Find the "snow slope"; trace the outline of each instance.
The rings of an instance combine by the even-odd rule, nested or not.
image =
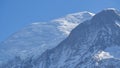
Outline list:
[[[56,46],[64,39],[69,35],[70,31],[83,21],[91,19],[94,14],[86,11],[85,12],[81,12],[77,13],[69,14],[64,17],[50,21],[51,22],[39,22],[33,23],[29,25],[17,32],[10,36],[7,40],[3,41],[0,45],[0,60],[2,64],[2,61],[8,61],[17,57],[17,60],[19,56],[22,60],[29,58],[30,57],[32,57],[35,58],[48,49],[50,49]],[[34,54],[34,57],[33,56]]]
[[[34,66],[30,68],[120,68],[120,28],[117,23],[116,25],[116,19],[118,23],[119,21],[120,23],[120,15],[119,15],[117,10],[109,9],[105,9],[97,14],[90,20],[83,23],[82,23],[74,29],[72,31],[70,35],[56,47],[52,49],[48,50],[42,54],[39,58],[36,58],[36,60],[32,60],[32,62]],[[29,66],[28,64],[27,66]]]
[[[17,57],[14,59],[5,64],[2,65],[1,68],[119,68],[120,66],[120,28],[118,24],[119,24],[120,20],[120,15],[118,11],[114,9],[106,9],[93,16],[93,18],[92,19],[85,21],[72,30],[69,36],[57,46],[51,49],[47,50],[37,57],[33,59],[33,57],[28,58],[24,60],[23,60],[19,57]]]

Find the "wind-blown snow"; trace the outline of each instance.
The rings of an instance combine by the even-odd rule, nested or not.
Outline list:
[[[39,22],[35,22],[37,23],[32,23],[33,25],[37,25],[41,23]]]
[[[80,23],[75,23],[69,22],[65,20],[61,19],[57,20],[54,21],[58,22],[56,21],[61,22],[63,23],[58,23],[61,25],[57,27],[59,28],[58,29],[62,32],[67,35],[69,35],[69,34],[71,30],[72,29],[78,25]]]
[[[17,57],[13,60],[2,66],[1,68],[119,68],[120,66],[120,42],[120,29],[118,23],[119,21],[120,23],[120,18],[116,11],[112,9],[111,10],[107,9],[108,10],[104,10],[97,14],[91,19],[87,21],[85,21],[84,17],[89,17],[89,14],[82,15],[82,17],[81,18],[81,14],[72,14],[65,17],[54,20],[48,24],[49,23],[43,24],[38,24],[34,26],[30,26],[30,28],[27,27],[26,32],[27,30],[28,34],[36,34],[31,36],[30,37],[32,37],[32,43],[35,36],[36,38],[37,36],[37,40],[33,43],[36,44],[36,41],[39,40],[37,44],[39,45],[33,45],[35,46],[29,45],[29,46],[31,50],[29,50],[28,46],[26,44],[26,48],[28,49],[20,51],[22,52],[22,55],[26,54],[26,51],[26,50],[30,51],[35,52],[35,53],[36,54],[32,53],[29,54],[34,56],[30,57],[29,57],[23,60],[22,60],[18,57]],[[79,22],[80,26],[79,24],[76,28],[73,26],[73,23],[78,24]],[[29,36],[26,33],[22,35],[27,35],[28,38]],[[61,42],[60,43],[61,37],[63,41]],[[56,47],[54,48],[50,48],[54,46],[55,45]],[[72,31],[71,27],[73,28],[73,27],[76,29],[73,29]],[[56,41],[59,45],[57,47]],[[39,28],[39,29],[35,27],[36,26],[41,28]],[[34,29],[32,28],[31,30],[31,27],[34,27]],[[71,29],[71,30],[66,29],[68,28]],[[26,36],[25,39],[24,41],[26,41]],[[116,21],[117,19],[117,23],[116,25]],[[21,45],[21,46],[25,46],[25,45]],[[40,44],[38,43],[43,42]],[[36,56],[37,54],[37,57],[33,57]],[[40,33],[38,32],[39,30],[40,32]],[[42,39],[42,40],[40,39],[41,37]],[[59,42],[59,43],[57,42],[58,40]],[[64,38],[67,37],[66,39]],[[15,49],[16,51],[16,46]],[[82,24],[81,22],[82,20]],[[70,36],[69,34],[70,32]]]
[[[35,56],[32,58],[35,58],[40,55],[45,51],[48,49],[50,49],[56,46],[63,40],[68,36],[72,29],[76,27],[77,25],[86,20],[88,20],[92,18],[93,14],[94,13],[86,12],[80,12],[78,13],[69,14],[61,18],[56,19],[49,22],[36,22],[29,25],[25,27],[19,31],[10,36],[10,37],[1,44],[0,45],[0,60],[2,61],[11,59],[15,57],[16,56],[20,56],[20,58],[24,60],[25,59],[32,56],[33,55]]]
[[[84,21],[91,19],[91,16],[94,16],[96,14],[86,11],[82,12],[76,13],[66,15],[65,17],[53,20],[51,21],[54,22],[61,24],[60,25],[59,27],[58,25],[58,30],[59,28],[61,32],[62,31],[64,34],[69,35],[70,31],[71,33],[71,29],[72,29],[78,25],[79,24],[83,22]]]

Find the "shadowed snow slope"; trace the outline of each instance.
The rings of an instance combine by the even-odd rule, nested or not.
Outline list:
[[[33,66],[34,64],[33,68],[119,68],[120,66],[120,51],[119,53],[120,47],[120,28],[116,23],[116,19],[118,23],[119,21],[120,23],[120,17],[117,10],[110,9],[106,9],[97,14],[90,20],[83,23],[82,23],[73,30],[72,31],[70,35],[56,47],[52,49],[48,50],[45,52],[39,57],[34,60],[32,60]]]
[[[39,22],[33,23],[24,28],[19,31],[15,33],[6,40],[1,43],[0,46],[0,62],[5,61],[18,57],[23,60],[27,58],[32,57],[35,58],[48,49],[50,49],[56,46],[64,39],[69,35],[70,31],[83,21],[91,19],[94,14],[84,11],[86,12],[82,12],[70,14],[62,18],[56,19],[49,22]],[[34,57],[33,56],[34,54]]]
[[[119,68],[120,66],[120,28],[118,24],[119,24],[120,20],[120,15],[118,11],[114,9],[106,9],[102,11],[94,16],[93,17],[92,19],[85,21],[72,30],[69,36],[57,46],[54,48],[47,50],[37,57],[35,58],[28,58],[24,60],[23,60],[19,57],[15,57],[17,58],[13,60],[8,62],[8,64],[4,64],[3,63],[2,68]],[[69,33],[61,29],[63,29],[63,24],[59,24],[62,26],[59,26],[60,31],[67,33]],[[61,20],[56,20],[62,22],[63,21],[63,17]],[[63,22],[61,23],[67,23],[65,22],[67,21]],[[69,19],[68,17],[68,19],[67,22]]]

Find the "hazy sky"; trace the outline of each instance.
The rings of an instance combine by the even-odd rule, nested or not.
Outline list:
[[[0,0],[0,41],[2,41],[8,38],[10,35],[19,30],[25,26],[31,23],[36,22],[42,21],[42,22],[44,21],[48,21],[53,19],[58,18],[67,14],[72,13],[83,11],[88,11],[96,13],[97,12],[103,9],[108,8],[116,8],[120,10],[120,0]]]

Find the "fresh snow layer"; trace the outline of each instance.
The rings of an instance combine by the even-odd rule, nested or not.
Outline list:
[[[120,47],[116,46],[111,46],[113,47],[109,47],[104,50],[106,51],[101,51],[96,54],[95,55],[95,59],[99,61],[102,60],[111,58],[118,59],[120,60]]]
[[[109,52],[101,51],[96,54],[95,55],[95,59],[98,61],[105,59],[113,58],[112,54],[111,56]]]

